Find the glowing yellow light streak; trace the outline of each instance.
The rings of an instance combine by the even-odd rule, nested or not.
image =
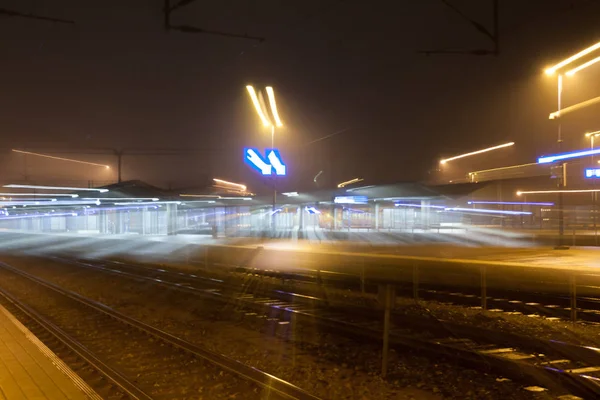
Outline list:
[[[272,114],[275,120],[275,125],[278,127],[282,127],[283,125],[278,114],[277,107],[275,99],[274,91],[272,87],[269,85],[266,89]]]
[[[517,165],[511,166],[501,167],[483,170],[470,172],[468,174],[470,175],[483,173],[497,171],[509,169],[519,168],[534,165],[539,165],[536,163],[528,163],[526,164]]]
[[[487,152],[507,147],[513,146],[516,143],[512,142],[509,142],[504,144],[484,149],[468,153],[463,154],[449,158],[440,160],[440,164],[444,164],[450,161],[467,157]]]
[[[245,185],[237,183],[235,183],[227,181],[221,179],[213,178],[213,181],[227,186],[232,186],[238,188],[239,190],[246,191],[247,187]]]
[[[565,75],[570,76],[572,76],[579,71],[584,69],[600,61],[600,57],[596,57],[598,58],[595,58],[565,73]]]
[[[364,180],[363,178],[356,178],[340,183],[336,186],[339,188],[342,188],[348,185],[355,183],[360,182]]]
[[[597,98],[590,99],[580,103],[564,108],[559,111],[554,112],[549,115],[549,119],[554,119],[563,115],[577,110],[600,102],[600,97],[595,97]]]
[[[546,75],[551,75],[555,73],[559,69],[586,55],[600,48],[600,42],[599,42],[583,50],[553,66],[545,70]]]
[[[58,160],[78,163],[96,166],[103,167],[110,170],[110,166],[102,164],[84,161],[71,159],[67,158],[53,156],[37,153],[25,151],[14,149],[12,149],[12,152],[42,157]]]
[[[589,137],[595,136],[593,137],[600,135],[600,131],[596,131],[592,132],[588,132],[584,134],[586,135],[584,136]]]
[[[272,124],[265,114],[264,113],[260,104],[256,93],[252,85],[247,85],[246,88],[250,96],[257,113],[259,116],[264,126],[271,126]]]
[[[520,196],[526,194],[546,194],[567,193],[589,193],[600,192],[600,189],[576,189],[572,190],[550,190],[528,191],[517,191],[515,195]]]
[[[222,196],[217,195],[213,195],[195,194],[181,194],[178,196],[185,197],[189,197],[204,198],[208,198],[217,199],[221,197]]]

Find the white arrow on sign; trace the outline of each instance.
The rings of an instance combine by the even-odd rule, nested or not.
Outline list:
[[[272,166],[263,161],[263,159],[252,149],[247,149],[247,152],[246,157],[250,163],[254,165],[261,171],[262,175],[271,175]]]
[[[274,152],[276,151],[271,151],[267,157],[271,163],[277,175],[284,176],[286,175],[286,166],[282,164],[281,160],[276,156],[278,155]]]

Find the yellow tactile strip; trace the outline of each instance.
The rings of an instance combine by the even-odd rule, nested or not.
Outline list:
[[[81,400],[86,399],[101,400],[102,398],[45,345],[7,310],[0,304],[0,400],[7,399],[24,399]]]

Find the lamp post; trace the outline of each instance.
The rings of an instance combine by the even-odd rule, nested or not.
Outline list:
[[[247,85],[246,88],[256,111],[264,127],[270,127],[271,135],[271,148],[274,149],[274,140],[276,127],[284,127],[278,114],[274,91],[273,87],[269,86],[265,88],[267,95],[272,117],[271,119],[268,112],[261,93],[257,94],[257,93],[252,85]],[[272,228],[273,231],[275,228],[276,193],[276,181],[274,175],[273,178],[272,216],[271,222]]]
[[[592,196],[592,212],[594,232],[595,243],[596,247],[598,245],[597,224],[597,212],[596,208],[597,202],[597,193],[593,191]],[[596,131],[592,132],[585,133],[585,136],[590,138],[590,150],[594,150],[594,141],[595,137],[600,136],[600,131]],[[591,155],[591,164],[593,167],[594,161],[594,155]],[[596,182],[594,179],[594,187]]]
[[[573,55],[553,66],[545,70],[546,74],[551,76],[557,73],[557,103],[558,107],[556,112],[551,114],[551,119],[559,119],[557,128],[558,134],[557,144],[560,152],[562,145],[562,137],[560,115],[561,117],[561,105],[563,86],[563,74],[561,73],[565,68],[578,60],[599,49],[600,49],[600,42],[599,42]],[[563,245],[564,229],[563,194],[562,190],[566,185],[566,162],[560,162],[561,175],[557,185],[558,189],[559,235],[558,248],[566,248]],[[572,68],[565,73],[566,76],[572,76],[578,72],[600,61],[600,56],[578,65]]]

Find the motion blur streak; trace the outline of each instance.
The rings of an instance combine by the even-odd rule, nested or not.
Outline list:
[[[551,75],[555,73],[559,69],[586,55],[600,48],[600,42],[599,42],[579,52],[572,56],[545,70],[545,74]]]
[[[469,175],[484,173],[489,172],[506,170],[507,169],[511,169],[524,167],[528,166],[537,165],[537,163],[528,163],[524,164],[516,165],[511,166],[501,167],[483,170],[469,172]]]
[[[564,108],[559,111],[554,112],[549,115],[549,119],[554,119],[560,117],[565,114],[575,111],[600,102],[600,97],[595,97],[595,98],[587,100],[583,102]]]
[[[274,91],[272,87],[268,86],[266,89],[268,97],[271,110],[272,113],[275,121],[275,125],[278,127],[282,127],[283,125],[278,114]]]
[[[566,153],[559,154],[550,156],[541,157],[537,160],[539,164],[550,163],[560,160],[563,160],[573,158],[583,157],[598,154],[600,153],[600,149],[594,149],[590,150],[584,150]]]
[[[455,207],[451,208],[446,208],[445,211],[458,211],[470,213],[472,212],[481,213],[497,214],[512,215],[531,215],[531,212],[512,211],[504,210],[494,210],[486,209],[466,208]]]
[[[227,181],[221,179],[215,178],[213,178],[213,182],[214,181],[217,183],[228,186],[232,186],[242,191],[246,191],[247,189],[246,185],[241,184]]]
[[[80,197],[76,194],[54,193],[0,193],[0,196],[30,196],[34,197],[39,196],[60,197],[68,197],[75,198]]]
[[[526,194],[544,194],[565,193],[589,193],[600,192],[600,189],[584,189],[580,190],[551,190],[529,191],[517,191],[516,194],[518,196]]]
[[[570,76],[574,75],[576,73],[581,70],[586,68],[600,61],[600,57],[597,57],[573,69],[568,71],[565,75]]]
[[[340,182],[337,186],[338,188],[342,188],[346,186],[351,184],[360,182],[364,180],[365,179],[359,178],[355,178],[341,183]]]
[[[103,193],[109,191],[109,189],[99,188],[86,188],[68,187],[46,186],[33,185],[15,184],[10,184],[6,185],[3,185],[3,187],[12,188],[34,189],[45,190],[57,190],[80,191],[95,191]]]
[[[247,85],[246,88],[251,98],[251,100],[264,126],[270,126],[271,124],[263,112],[262,108],[260,104],[256,93],[252,85]]]
[[[14,149],[12,149],[12,152],[21,153],[23,154],[36,156],[48,158],[63,161],[78,163],[90,165],[95,166],[103,167],[110,170],[110,166],[102,164],[71,159],[53,156],[42,154],[25,151]]]
[[[492,147],[483,149],[468,153],[463,154],[449,158],[440,160],[440,164],[444,164],[450,161],[467,157],[487,152],[507,147],[513,146],[516,143],[512,142],[508,142],[510,143],[507,143]]]
[[[500,201],[469,201],[466,203],[471,204],[484,204],[505,205],[526,205],[547,206],[552,206],[555,204],[551,202],[516,202],[508,201],[504,202]]]

